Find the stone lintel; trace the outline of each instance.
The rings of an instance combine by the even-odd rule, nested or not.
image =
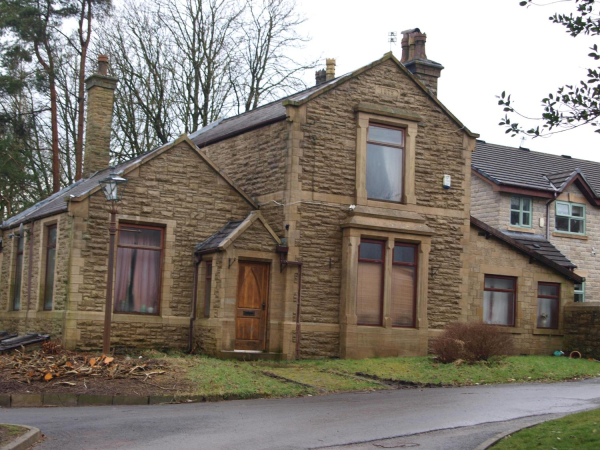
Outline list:
[[[371,114],[375,114],[383,116],[391,117],[419,122],[423,121],[422,120],[421,116],[418,114],[409,110],[364,102],[360,102],[355,108],[355,112],[363,112]]]

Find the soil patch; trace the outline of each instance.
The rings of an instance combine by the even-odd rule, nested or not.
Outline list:
[[[194,392],[194,385],[186,376],[185,369],[171,360],[146,358],[114,357],[88,353],[65,351],[59,348],[45,346],[43,350],[25,353],[16,352],[6,355],[0,355],[0,394],[35,394],[54,393],[116,395],[173,395]]]
[[[0,448],[10,443],[28,431],[26,428],[21,427],[13,425],[6,425],[0,424]]]

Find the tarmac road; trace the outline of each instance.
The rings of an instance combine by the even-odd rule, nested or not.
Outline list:
[[[514,427],[516,418],[525,424],[544,419],[536,416],[574,412],[600,406],[600,378],[577,382],[546,384],[524,384],[446,388],[412,389],[285,399],[238,401],[173,405],[0,409],[0,422],[31,425],[40,428],[47,439],[35,449],[177,449],[295,449],[365,443],[351,448],[394,448],[405,447],[434,448],[473,448],[500,431]],[[399,436],[411,436],[411,440],[391,439]],[[389,439],[376,445],[367,441]]]

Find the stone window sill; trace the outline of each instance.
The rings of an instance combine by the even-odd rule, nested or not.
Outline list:
[[[541,335],[554,336],[561,337],[565,334],[559,329],[534,329],[533,331],[533,335]]]
[[[535,234],[535,231],[531,228],[522,227],[514,226],[508,226],[507,230],[509,231],[513,231],[518,232]]]
[[[588,236],[565,233],[559,232],[554,231],[553,233],[552,231],[552,236],[557,237],[574,239],[583,240],[589,240]]]

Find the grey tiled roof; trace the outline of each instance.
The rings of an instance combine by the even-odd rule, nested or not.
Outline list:
[[[600,163],[531,151],[524,149],[491,144],[477,140],[476,149],[472,156],[472,168],[483,176],[498,184],[545,191],[551,191],[560,190],[569,179],[576,175],[574,172],[578,171],[593,190],[595,196],[600,198]]]
[[[566,268],[575,268],[578,267],[574,264],[565,256],[551,243],[542,236],[501,230],[505,234],[524,246]]]
[[[526,233],[514,233],[501,231],[472,216],[470,219],[471,224],[481,229],[488,236],[493,236],[533,259],[555,270],[576,283],[580,283],[585,280],[571,270],[577,266],[575,266],[551,244],[541,236],[532,235],[527,237],[522,235]]]
[[[214,234],[204,241],[198,244],[197,244],[195,252],[198,253],[206,253],[217,250],[219,246],[226,239],[245,221],[228,221],[227,224]]]
[[[286,119],[286,109],[283,103],[285,100],[300,101],[304,98],[328,87],[351,75],[352,74],[346,74],[321,84],[283,98],[250,111],[239,115],[224,119],[220,119],[189,135],[190,139],[199,147],[202,147],[252,129],[282,120]]]

